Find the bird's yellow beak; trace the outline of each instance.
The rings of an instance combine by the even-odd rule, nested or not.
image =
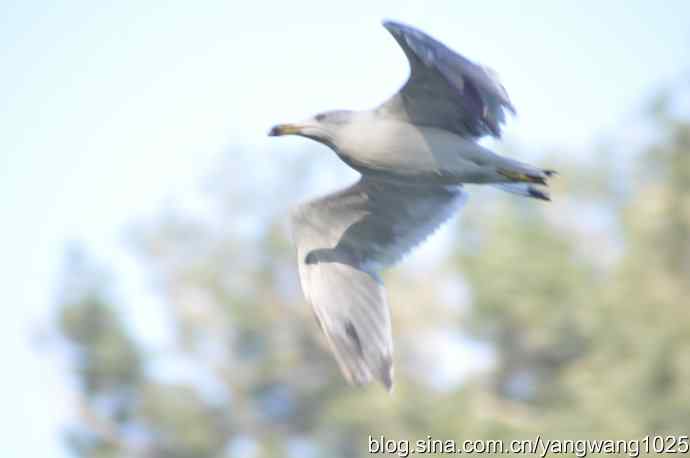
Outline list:
[[[270,136],[278,136],[295,134],[299,134],[302,130],[302,126],[297,124],[280,124],[271,128],[268,134]]]

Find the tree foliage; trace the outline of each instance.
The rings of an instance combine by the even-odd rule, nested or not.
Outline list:
[[[345,384],[299,291],[292,248],[281,211],[303,191],[292,184],[312,181],[316,170],[288,164],[274,177],[275,187],[252,186],[252,179],[237,184],[236,155],[219,172],[208,196],[208,213],[171,213],[138,227],[134,252],[155,283],[173,325],[174,344],[163,355],[150,353],[125,323],[122,302],[137,298],[113,299],[97,270],[73,262],[67,267],[59,326],[69,353],[81,419],[66,430],[67,441],[79,457],[367,456],[367,435],[404,439],[530,438],[534,437],[638,439],[653,433],[686,433],[690,420],[690,209],[690,123],[662,109],[656,115],[660,136],[635,162],[639,167],[623,178],[635,184],[621,202],[617,189],[602,187],[600,172],[593,165],[575,164],[562,170],[563,180],[551,206],[504,196],[471,200],[453,235],[451,254],[432,273],[401,268],[385,274],[393,309],[396,350],[396,389],[390,396],[377,386],[355,389]],[[480,342],[494,351],[485,368],[457,380],[438,381],[438,371],[446,364],[461,366],[466,362],[453,357],[452,340],[459,337]],[[155,369],[160,358],[186,368],[193,376],[170,380]],[[457,285],[467,285],[469,304],[442,291]]]

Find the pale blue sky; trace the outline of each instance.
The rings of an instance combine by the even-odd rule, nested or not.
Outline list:
[[[9,369],[3,376],[0,450],[20,456],[64,457],[56,427],[69,416],[70,403],[59,363],[36,350],[32,333],[49,326],[60,258],[65,240],[84,240],[126,278],[135,270],[122,242],[124,225],[154,212],[165,198],[186,195],[228,146],[237,145],[260,152],[268,149],[265,133],[272,123],[293,120],[329,108],[363,108],[373,106],[397,89],[406,77],[406,61],[379,21],[386,17],[417,25],[463,53],[497,69],[520,114],[508,124],[508,137],[541,152],[551,144],[581,148],[613,128],[625,129],[625,118],[660,84],[680,74],[690,61],[690,3],[683,1],[514,1],[376,2],[356,0],[345,2],[238,2],[226,1],[108,2],[0,2],[0,206],[4,212],[0,242],[2,290],[5,304],[0,333],[0,351]],[[271,149],[288,148],[303,139],[289,139]],[[146,310],[142,307],[139,325],[146,330]],[[257,157],[257,167],[265,166],[271,158]]]

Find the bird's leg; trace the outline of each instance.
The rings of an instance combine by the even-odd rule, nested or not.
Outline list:
[[[522,182],[546,185],[546,179],[551,177],[558,173],[553,170],[541,170],[539,174],[525,173],[499,168],[496,170],[499,174],[507,178],[513,182]]]

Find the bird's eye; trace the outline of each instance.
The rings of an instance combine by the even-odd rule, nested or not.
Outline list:
[[[322,113],[317,115],[316,115],[315,119],[320,122],[323,121],[326,117],[326,115]]]

